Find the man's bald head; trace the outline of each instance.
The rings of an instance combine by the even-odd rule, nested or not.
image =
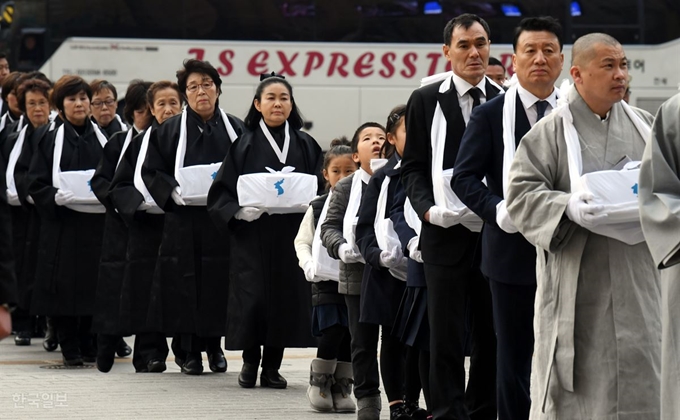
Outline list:
[[[573,45],[572,50],[571,66],[584,65],[591,61],[596,55],[596,51],[594,47],[599,44],[607,45],[613,47],[619,47],[621,44],[616,39],[609,35],[602,33],[591,33],[578,38]]]

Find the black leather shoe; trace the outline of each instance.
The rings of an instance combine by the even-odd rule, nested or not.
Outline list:
[[[216,352],[215,352],[208,355],[209,367],[212,372],[218,373],[222,373],[227,371],[227,362],[223,352],[221,350]]]
[[[58,346],[58,341],[53,324],[51,318],[47,317],[46,322],[47,327],[45,333],[45,337],[43,343],[43,347],[46,351],[51,352],[56,350]]]
[[[147,372],[154,373],[161,373],[165,371],[167,367],[165,361],[157,359],[153,359],[148,362],[147,367]]]
[[[246,388],[253,388],[256,384],[257,379],[258,365],[244,363],[238,378],[238,382],[241,387]]]
[[[132,352],[132,348],[125,342],[123,338],[121,338],[118,343],[117,346],[116,353],[120,358],[129,356]]]
[[[263,369],[260,378],[260,385],[263,387],[269,387],[277,389],[284,389],[287,387],[287,383],[286,379],[279,374],[278,369]]]
[[[83,364],[83,359],[79,357],[71,359],[69,359],[63,358],[63,364],[66,366],[82,366]]]
[[[108,373],[111,369],[114,363],[114,358],[110,357],[97,357],[96,360],[96,366],[99,371],[103,373]]]
[[[20,346],[27,346],[31,344],[31,333],[29,332],[20,332],[14,337],[15,345]]]
[[[189,375],[198,375],[202,374],[203,370],[203,366],[201,357],[200,353],[188,353],[185,361],[181,368],[182,373]]]
[[[88,355],[83,355],[82,357],[82,361],[86,363],[96,363],[97,359],[97,357],[96,356]]]

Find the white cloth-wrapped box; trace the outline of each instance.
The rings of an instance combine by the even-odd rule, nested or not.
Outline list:
[[[74,196],[74,200],[70,203],[66,204],[66,207],[79,212],[90,213],[105,213],[105,207],[99,201],[91,189],[91,180],[95,172],[94,168],[89,170],[73,171],[64,171],[59,173],[60,189],[73,192]]]
[[[188,206],[207,206],[207,196],[210,188],[221,166],[221,161],[219,163],[196,165],[179,168],[177,172],[178,180],[181,191],[181,196]]]
[[[582,185],[585,189],[593,194],[592,204],[599,204],[605,206],[605,212],[609,214],[609,222],[617,222],[613,217],[621,216],[621,213],[639,215],[638,194],[638,182],[640,170],[636,169],[608,170],[589,173],[581,176],[581,181]]]
[[[278,173],[270,168],[265,168],[271,172],[246,174],[239,176],[237,183],[237,192],[239,199],[239,206],[244,207],[255,207],[265,209],[268,214],[304,213],[312,200],[316,197],[318,186],[318,180],[316,176],[302,173],[295,173],[293,167],[285,167]]]

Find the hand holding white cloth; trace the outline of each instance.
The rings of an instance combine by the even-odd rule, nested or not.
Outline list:
[[[361,254],[356,251],[353,247],[346,243],[339,246],[338,254],[342,262],[346,264],[361,262],[362,258]]]
[[[60,206],[64,206],[71,203],[75,200],[75,196],[73,192],[68,190],[66,190],[58,189],[55,195],[54,200],[56,205]]]
[[[184,206],[187,204],[184,200],[181,195],[181,191],[180,187],[175,187],[171,194],[171,197],[176,204],[180,206]]]
[[[321,280],[315,276],[315,266],[314,261],[310,260],[308,260],[304,265],[303,271],[304,269],[305,279],[309,282],[317,282]]]
[[[409,252],[409,258],[419,263],[423,263],[421,251],[418,249],[419,243],[419,236],[415,236],[408,241],[407,248]]]
[[[243,207],[236,213],[234,217],[238,220],[242,220],[247,222],[251,222],[258,219],[264,212],[264,210],[259,208],[253,207]]]
[[[433,206],[428,210],[429,214],[429,223],[445,228],[452,226],[457,223],[459,219],[459,215],[455,212],[446,208],[438,206]]]
[[[508,212],[505,200],[502,200],[497,204],[496,209],[496,221],[498,226],[505,232],[509,234],[517,233],[519,231],[510,217]]]
[[[588,201],[593,199],[593,195],[588,192],[578,192],[572,193],[567,206],[566,213],[570,220],[587,229],[594,227],[606,222],[608,215],[603,212],[603,205],[598,205],[588,204]]]
[[[399,247],[396,246],[390,250],[381,251],[380,258],[380,265],[387,268],[392,268],[399,264],[403,257],[403,253]]]

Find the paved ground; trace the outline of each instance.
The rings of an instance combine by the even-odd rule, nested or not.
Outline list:
[[[289,419],[354,420],[356,414],[316,413],[310,409],[305,394],[308,383],[309,364],[317,349],[292,349],[286,351],[280,372],[288,381],[288,389],[276,390],[265,388],[242,389],[236,382],[242,363],[239,352],[227,352],[228,370],[226,374],[216,374],[209,371],[207,361],[203,361],[206,373],[198,377],[181,374],[171,354],[166,372],[159,374],[135,374],[130,358],[118,359],[109,374],[99,373],[95,367],[83,369],[56,369],[61,363],[60,351],[49,353],[42,349],[42,339],[33,339],[32,346],[20,347],[14,345],[12,336],[0,342],[0,419]],[[382,418],[389,419],[387,401],[383,398]],[[127,343],[132,345],[134,338],[128,338]]]

